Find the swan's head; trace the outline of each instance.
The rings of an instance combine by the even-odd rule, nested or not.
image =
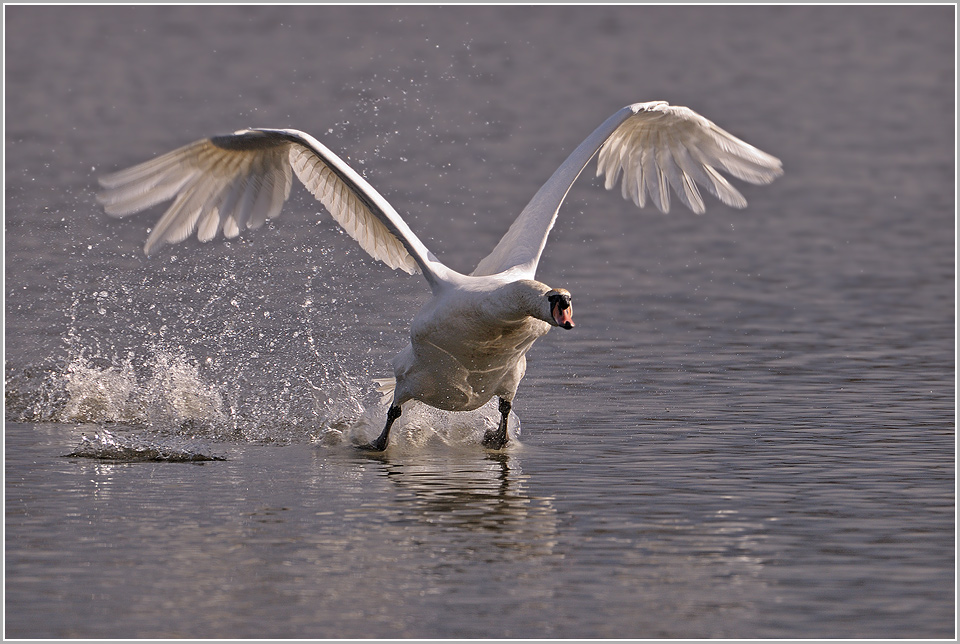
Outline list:
[[[572,298],[571,294],[566,289],[552,289],[545,294],[549,307],[550,317],[546,320],[557,326],[566,329],[570,329],[575,326],[572,317],[572,306],[571,302]]]
[[[543,321],[551,325],[570,330],[575,326],[572,317],[571,293],[564,289],[555,289],[538,281],[525,279],[516,281],[494,291],[484,302],[483,306],[492,318],[511,323],[519,322],[529,316]]]

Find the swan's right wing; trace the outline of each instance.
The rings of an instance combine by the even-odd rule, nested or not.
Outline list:
[[[199,141],[142,164],[101,178],[100,183],[106,189],[98,197],[108,214],[120,217],[135,213],[161,202],[174,198],[173,202],[149,235],[144,250],[148,255],[165,243],[176,243],[196,232],[201,242],[213,239],[221,228],[226,237],[234,237],[245,228],[257,228],[267,219],[278,216],[289,194],[294,173],[348,234],[370,255],[392,267],[411,273],[422,272],[432,286],[449,270],[432,255],[392,207],[370,184],[332,152],[312,137],[296,130],[251,129]]]
[[[632,104],[615,113],[582,142],[541,188],[515,221],[490,255],[483,259],[474,271],[473,275],[490,275],[510,270],[517,277],[532,278],[560,206],[572,185],[588,162],[599,150],[598,175],[606,174],[606,188],[610,189],[622,178],[622,196],[632,199],[639,207],[645,206],[647,195],[662,212],[669,211],[671,187],[685,205],[698,214],[705,211],[704,203],[697,186],[702,186],[727,205],[740,208],[746,205],[745,199],[718,171],[724,171],[740,179],[757,184],[768,183],[782,174],[780,161],[728,133],[689,108],[669,105],[662,101]]]

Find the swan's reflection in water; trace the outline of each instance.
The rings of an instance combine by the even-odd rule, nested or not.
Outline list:
[[[323,559],[347,563],[346,575],[337,575],[337,589],[351,598],[350,614],[342,614],[357,634],[419,636],[438,633],[453,637],[474,637],[488,633],[503,636],[511,632],[489,616],[502,614],[505,606],[523,613],[530,632],[549,633],[550,609],[558,591],[558,569],[564,555],[557,553],[559,531],[554,499],[531,493],[520,463],[530,449],[516,442],[506,452],[489,453],[477,444],[438,445],[432,442],[428,447],[397,445],[380,454],[361,453],[349,446],[316,450],[316,463],[325,487],[333,483],[327,474],[338,472],[338,498],[344,501],[344,493],[353,497],[326,525],[336,524],[334,542],[315,541],[327,555]],[[361,618],[365,627],[357,631],[355,625]],[[348,470],[355,473],[348,481],[343,478]]]
[[[365,457],[381,466],[380,474],[395,488],[389,499],[391,514],[388,522],[391,529],[403,529],[414,526],[431,526],[424,538],[437,541],[441,551],[461,549],[460,557],[502,559],[507,551],[511,557],[527,558],[552,555],[557,542],[557,514],[551,498],[533,496],[526,489],[526,478],[520,464],[523,447],[516,444],[511,452],[487,453],[480,446],[415,453],[404,451]]]
[[[392,484],[372,498],[366,490],[366,500],[359,509],[368,519],[374,503],[385,513],[383,529],[405,528],[414,525],[430,525],[431,531],[425,538],[456,542],[460,534],[471,535],[463,545],[471,552],[493,552],[500,549],[531,556],[552,553],[557,541],[557,515],[552,498],[532,496],[527,489],[520,461],[526,448],[519,441],[519,420],[511,414],[508,432],[512,440],[505,451],[491,452],[481,447],[480,442],[486,431],[496,427],[499,415],[494,402],[472,412],[449,413],[412,402],[395,426],[388,449],[384,452],[367,452],[346,446],[367,442],[378,433],[383,414],[380,409],[367,409],[361,417],[339,430],[334,430],[320,442],[329,449],[319,449],[316,456],[322,460],[337,454],[376,468],[375,472]],[[488,534],[489,542],[481,546],[476,533]]]
[[[487,454],[480,458],[461,458],[405,459],[385,463],[385,475],[400,489],[400,495],[413,510],[411,516],[428,523],[471,530],[480,530],[507,533],[518,530],[528,531],[531,520],[544,535],[551,534],[555,528],[551,520],[546,526],[543,519],[552,519],[554,515],[551,499],[534,499],[526,493],[524,476],[517,457],[506,454]]]

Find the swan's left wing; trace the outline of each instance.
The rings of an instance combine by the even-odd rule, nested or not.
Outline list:
[[[517,276],[532,278],[560,206],[570,188],[588,162],[600,150],[597,175],[606,174],[606,188],[610,189],[622,178],[622,195],[643,208],[648,195],[661,212],[669,211],[671,188],[688,208],[700,214],[706,209],[697,185],[703,187],[727,205],[739,208],[746,206],[745,198],[718,172],[722,170],[735,177],[756,184],[766,184],[782,174],[781,161],[738,139],[690,109],[657,101],[626,106],[609,118],[581,143],[536,194],[489,256],[485,257],[474,270],[473,275],[490,275],[510,270]]]
[[[105,189],[98,197],[108,214],[120,217],[138,212],[163,201],[175,199],[149,235],[144,250],[148,255],[165,243],[176,243],[196,232],[201,242],[213,239],[221,228],[226,238],[234,237],[245,228],[256,229],[267,219],[278,216],[289,194],[294,173],[330,212],[338,223],[374,258],[409,273],[422,272],[433,288],[450,271],[432,255],[387,201],[365,180],[332,152],[312,137],[296,130],[251,129],[198,141],[142,164],[101,178],[100,183]]]

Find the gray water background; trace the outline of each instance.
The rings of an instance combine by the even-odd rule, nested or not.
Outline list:
[[[570,637],[949,638],[955,635],[955,19],[953,6],[865,7],[75,7],[5,6],[5,636],[10,637]],[[386,374],[426,286],[367,258],[299,188],[277,222],[231,242],[185,242],[146,260],[139,249],[161,210],[122,221],[109,220],[94,203],[96,177],[202,137],[250,126],[299,128],[314,134],[366,175],[445,262],[467,272],[489,250],[546,177],[597,124],[625,103],[658,99],[689,106],[784,162],[786,175],[768,187],[745,186],[746,212],[708,203],[708,214],[640,212],[585,173],[562,209],[537,277],[575,293],[577,329],[539,340],[516,402],[521,437],[504,455],[487,454],[475,442],[495,413],[451,417],[411,409],[386,455],[368,458],[348,446],[351,435],[378,430],[383,414],[369,380]],[[227,458],[208,462],[136,462],[63,456],[92,443]]]

